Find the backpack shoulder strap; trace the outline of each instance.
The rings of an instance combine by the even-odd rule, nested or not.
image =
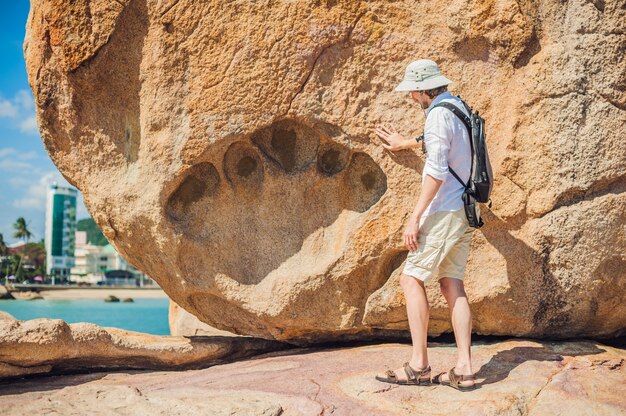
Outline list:
[[[469,182],[468,184],[464,183],[460,177],[457,174],[451,167],[448,167],[448,168],[450,172],[457,180],[462,185],[466,188],[470,187],[469,186]],[[471,179],[470,180],[471,182]]]
[[[466,116],[458,107],[453,104],[446,102],[441,102],[432,107],[442,107],[446,108],[454,113],[463,123],[467,129],[469,137],[471,143],[472,137],[471,122],[469,117]],[[471,182],[471,174],[467,184],[466,185],[451,167],[449,167],[451,174],[466,188],[468,188]],[[470,142],[471,158],[471,162],[473,167],[473,147]],[[468,111],[471,115],[471,112],[468,108],[466,104],[462,101],[465,107]],[[472,168],[469,169],[472,170]]]
[[[471,123],[470,118],[465,115],[458,107],[453,104],[446,102],[441,102],[437,104],[432,108],[438,107],[442,107],[446,108],[451,111],[458,117],[460,118],[463,123],[466,127],[471,138]]]

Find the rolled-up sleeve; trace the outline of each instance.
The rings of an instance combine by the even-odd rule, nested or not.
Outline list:
[[[429,175],[436,179],[443,181],[446,177],[449,171],[448,164],[448,155],[450,147],[450,140],[446,126],[447,122],[445,115],[445,109],[438,107],[431,110],[426,121],[424,133],[424,141],[426,148],[427,156],[423,171],[423,175]]]

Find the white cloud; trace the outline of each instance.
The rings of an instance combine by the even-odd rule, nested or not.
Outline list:
[[[0,98],[0,117],[4,117],[13,118],[17,117],[18,113],[18,110],[16,106],[11,102],[2,98]]]
[[[12,148],[0,148],[0,158],[3,158],[10,155],[14,154],[16,151],[16,149]]]
[[[34,164],[29,162],[27,162],[38,158],[38,155],[36,151],[20,151],[14,148],[0,148],[0,171],[10,172],[14,174],[41,174],[41,169]]]
[[[18,176],[8,177],[7,182],[11,187],[20,189],[29,186],[32,182],[32,180],[30,180],[24,177]]]
[[[31,92],[28,90],[22,89],[17,92],[14,98],[14,102],[18,105],[25,110],[34,110],[34,99]]]
[[[7,118],[11,120],[13,127],[19,129],[21,132],[31,134],[38,134],[38,130],[37,121],[35,113],[34,100],[30,90],[22,89],[17,92],[13,99],[10,100],[0,97],[0,118]]]
[[[24,196],[13,201],[13,207],[21,209],[35,210],[40,211],[45,211],[47,190],[49,185],[56,181],[59,185],[66,186],[70,186],[58,171],[51,171],[43,175],[37,180],[34,182],[31,181],[24,192]],[[24,181],[21,181],[22,185],[26,185]]]
[[[12,224],[15,218],[24,217],[31,226],[31,231],[36,235],[35,240],[39,240],[39,236],[43,236],[44,231],[46,200],[49,185],[55,181],[62,186],[71,186],[57,170],[47,166],[36,166],[37,171],[22,172],[18,175],[10,175],[0,174],[0,232],[4,233],[5,241],[12,242]],[[83,198],[79,191],[77,199],[77,219],[86,218],[90,215],[85,208]],[[17,150],[0,149],[0,154],[15,154]],[[29,158],[31,153],[25,153],[23,157]]]
[[[19,125],[19,129],[24,133],[31,134],[38,134],[39,132],[36,115],[34,114],[22,120]]]
[[[46,205],[46,198],[49,186],[54,182],[61,186],[70,187],[75,188],[57,171],[48,171],[39,177],[29,180],[23,177],[16,177],[8,179],[8,183],[13,186],[25,189],[23,196],[14,200],[12,204],[14,208],[39,211],[44,212]],[[81,193],[79,191],[77,199],[77,219],[89,217],[90,215],[86,209]]]
[[[0,171],[4,171],[9,172],[13,174],[19,174],[30,173],[34,170],[36,170],[35,166],[28,162],[9,158],[0,161]]]
[[[35,159],[39,156],[36,151],[22,152],[14,148],[6,147],[8,148],[0,148],[0,160],[10,156],[22,160],[30,160]]]
[[[17,157],[22,160],[30,160],[37,159],[39,156],[37,152],[33,150],[34,151],[19,153]]]

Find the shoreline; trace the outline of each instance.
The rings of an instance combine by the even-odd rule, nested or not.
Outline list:
[[[113,295],[121,299],[129,297],[134,299],[141,298],[168,298],[167,294],[160,288],[105,288],[99,287],[90,289],[82,288],[73,288],[50,290],[40,290],[39,293],[44,299],[103,299],[110,295]]]

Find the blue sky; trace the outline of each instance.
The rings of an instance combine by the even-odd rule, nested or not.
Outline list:
[[[0,18],[0,54],[2,61],[0,68],[0,231],[8,244],[18,241],[12,235],[14,231],[12,225],[19,216],[25,217],[36,242],[44,237],[46,186],[56,180],[59,184],[68,185],[46,152],[38,132],[32,93],[28,83],[22,47],[29,8],[29,1],[25,0],[5,2]],[[77,212],[77,219],[89,217],[81,196],[78,201]]]

